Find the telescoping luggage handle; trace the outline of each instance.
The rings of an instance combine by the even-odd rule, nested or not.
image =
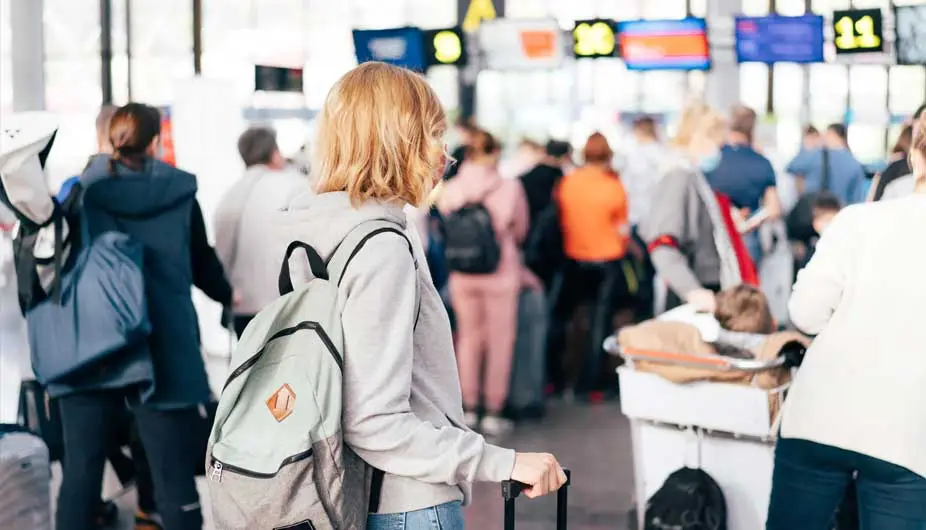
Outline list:
[[[508,480],[501,483],[502,493],[504,501],[504,530],[515,530],[515,501],[528,486],[522,483],[512,480]],[[558,490],[557,497],[557,519],[556,530],[567,530],[568,500],[568,488],[571,484],[571,474],[570,470],[563,469],[567,478],[566,483]]]

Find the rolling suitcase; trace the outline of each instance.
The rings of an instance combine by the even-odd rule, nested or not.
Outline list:
[[[543,413],[545,400],[544,389],[546,373],[547,312],[544,294],[532,289],[523,289],[519,299],[517,336],[514,351],[509,394],[507,406],[516,418],[537,417]]]
[[[16,425],[0,425],[0,527],[4,530],[51,530],[51,506],[50,489],[51,475],[48,449],[40,438],[26,431],[26,429]]]
[[[504,530],[515,530],[515,502],[525,487],[522,483],[510,480],[501,483],[502,495],[504,502]],[[557,493],[557,517],[556,530],[568,530],[568,489],[571,484],[571,472],[568,470],[564,470],[567,480]]]

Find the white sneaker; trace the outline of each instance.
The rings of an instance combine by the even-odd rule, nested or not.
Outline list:
[[[493,437],[500,437],[509,433],[514,429],[514,422],[498,416],[486,416],[483,420],[481,426],[481,430],[486,436]]]
[[[479,424],[479,417],[477,413],[473,412],[464,412],[464,424],[471,429],[476,429]]]

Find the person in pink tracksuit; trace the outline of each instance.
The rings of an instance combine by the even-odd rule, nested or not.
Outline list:
[[[471,203],[482,203],[489,211],[501,250],[501,258],[497,270],[491,274],[477,275],[454,272],[450,273],[450,293],[458,331],[457,353],[466,420],[470,427],[480,426],[476,412],[482,394],[486,413],[480,428],[488,435],[500,435],[510,429],[511,423],[500,416],[508,395],[516,333],[519,293],[525,282],[530,282],[529,275],[521,262],[520,247],[526,237],[529,221],[526,197],[518,181],[503,179],[497,169],[500,146],[488,132],[477,131],[473,139],[457,177],[448,183],[438,202],[439,209],[445,215]],[[485,362],[485,382],[480,376]]]

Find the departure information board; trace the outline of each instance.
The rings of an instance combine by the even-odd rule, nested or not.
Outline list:
[[[359,63],[370,61],[379,61],[421,72],[426,69],[426,61],[423,35],[421,29],[408,27],[409,28],[401,28],[377,30],[353,30],[353,37],[357,59]]]
[[[612,57],[616,55],[617,49],[617,40],[614,21],[602,19],[576,21],[573,31],[574,47],[574,55],[578,58],[591,58]]]
[[[617,28],[620,42],[621,55],[628,70],[707,70],[712,66],[705,19],[688,18],[681,20],[642,20],[618,22]]]
[[[883,18],[881,9],[860,9],[856,10],[842,10],[834,11],[833,18],[834,42],[837,54],[875,53],[884,51]]]
[[[735,28],[737,59],[739,63],[750,62],[770,64],[786,62],[791,63],[819,63],[824,61],[824,18],[815,14],[795,17],[777,16],[753,17],[736,17]]]

